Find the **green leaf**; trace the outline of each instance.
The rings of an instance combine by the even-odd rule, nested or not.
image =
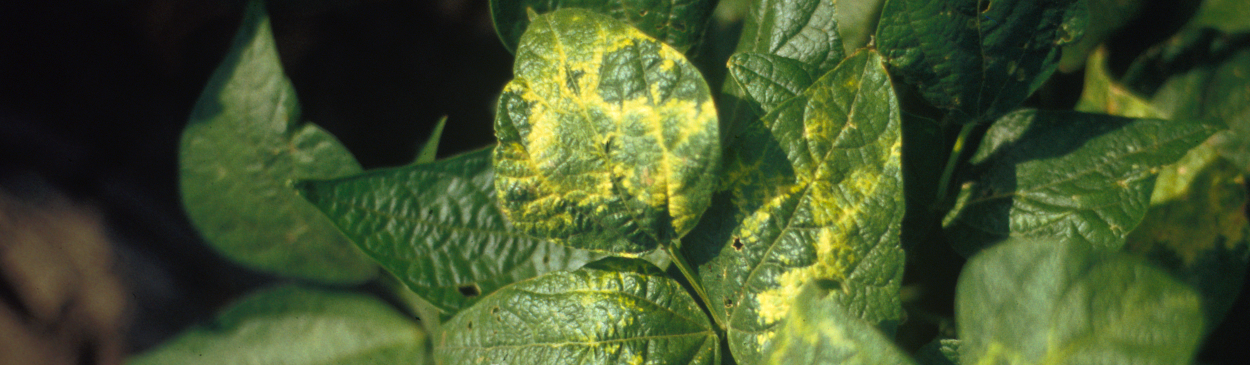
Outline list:
[[[519,232],[509,225],[497,207],[491,165],[491,149],[487,148],[431,163],[372,171],[350,177],[333,180],[304,182],[300,184],[301,194],[326,213],[345,234],[414,292],[440,310],[444,319],[509,284],[550,271],[575,269],[599,255],[570,248]]]
[[[288,182],[300,179],[332,178],[359,172],[360,167],[351,155],[332,135],[312,124],[301,123],[294,89],[283,74],[266,15],[260,2],[251,2],[231,51],[213,75],[193,110],[182,136],[179,158],[182,199],[189,218],[210,245],[226,257],[252,268],[294,277],[334,283],[353,283],[366,281],[377,274],[376,265],[352,245],[320,212],[297,195]]]
[[[446,116],[440,118],[430,135],[427,141],[422,147],[415,158],[414,163],[427,163],[435,161],[437,156],[437,152],[442,133],[444,129],[448,117]]]
[[[835,67],[845,57],[834,8],[834,2],[818,0],[759,0],[752,4],[745,19],[735,54],[750,54],[747,59],[739,58],[737,67],[731,57],[730,73],[723,87],[721,130],[730,138],[737,138],[742,126],[753,122],[768,111],[779,101],[784,101],[787,95],[774,94],[767,89],[771,85],[791,85],[803,77],[794,71],[796,67],[805,70],[809,80],[814,80]],[[749,67],[774,67],[779,72]],[[767,88],[753,91],[747,88]],[[784,62],[779,59],[788,59],[794,62]],[[760,91],[769,91],[761,96]]]
[[[749,101],[759,115],[763,115],[774,110],[783,102],[800,94],[820,76],[814,66],[792,59],[771,54],[755,53],[736,53],[728,60],[728,70],[734,81],[745,91]]]
[[[876,328],[845,309],[842,304],[814,283],[807,283],[794,301],[783,325],[764,356],[768,364],[788,365],[793,364],[916,364]]]
[[[680,52],[685,52],[698,43],[702,37],[715,4],[713,0],[490,0],[491,15],[496,31],[504,45],[510,52],[519,54],[519,44],[528,27],[532,21],[526,12],[531,11],[541,14],[564,8],[582,8],[597,12],[625,22],[640,30],[648,35],[669,45]]]
[[[155,349],[129,360],[131,365],[165,364],[433,364],[428,358],[430,344],[420,325],[377,298],[355,293],[289,286],[283,286],[262,291],[246,297],[225,310],[209,325],[194,327]]]
[[[1014,109],[1052,74],[1058,64],[1061,46],[1073,42],[1082,35],[1087,15],[1085,0],[1034,1],[1030,0],[965,0],[943,1],[919,0],[887,0],[877,30],[878,48],[897,74],[907,83],[916,85],[927,100],[935,106],[949,110],[955,119],[963,123],[990,121]]]
[[[687,292],[675,281],[665,276],[663,272],[646,262],[632,259],[608,258],[572,272],[554,272],[505,287],[445,323],[435,348],[435,355],[449,364],[622,364],[662,363],[683,364],[719,364],[719,341],[707,317]]]
[[[1078,241],[1058,242],[1015,240],[988,249],[968,262],[957,284],[956,305],[960,357],[965,363],[991,364],[1184,364],[1192,361],[1202,337],[1202,316],[1199,297],[1189,288],[1161,271],[1125,255],[1105,257],[1095,253],[1095,247]]]
[[[785,103],[760,121],[747,125],[739,142],[729,148],[726,181],[702,223],[683,242],[683,252],[697,268],[711,301],[709,308],[727,327],[730,348],[739,363],[757,363],[803,284],[814,281],[839,286],[832,297],[854,315],[890,333],[902,313],[898,295],[904,257],[899,245],[900,222],[904,211],[900,157],[900,111],[879,54],[867,49],[846,60],[797,97]]]
[[[916,362],[923,365],[960,365],[961,361],[959,353],[960,341],[957,339],[936,339],[918,350],[915,356]]]
[[[815,75],[820,75],[834,68],[846,55],[839,34],[834,2],[818,0],[761,0],[754,3],[745,20],[736,53],[753,53],[774,55],[795,60],[811,66]]]
[[[1184,32],[1165,43],[1150,50],[1132,64],[1126,74],[1124,83],[1143,95],[1149,96],[1151,103],[1164,115],[1176,119],[1209,119],[1223,121],[1231,130],[1217,134],[1215,144],[1221,155],[1227,157],[1246,172],[1250,172],[1250,38],[1245,35],[1228,35],[1209,29]]]
[[[966,256],[1008,237],[1051,237],[1065,241],[1077,241],[1108,249],[1118,249],[1123,245],[1124,237],[1140,223],[1148,207],[1155,176],[1161,167],[1176,162],[1189,150],[1223,127],[1217,124],[1185,120],[1135,119],[1085,113],[1023,110],[1003,117],[990,128],[973,158],[971,180],[963,184],[954,209],[945,217],[944,224],[956,249]]]
[[[1212,330],[1220,323],[1241,290],[1250,257],[1250,228],[1243,210],[1247,202],[1247,192],[1241,170],[1225,158],[1219,156],[1210,142],[1192,150],[1176,164],[1163,169],[1158,178],[1151,200],[1151,206],[1141,225],[1127,236],[1126,251],[1143,256],[1198,291],[1202,295],[1207,328]]]
[[[502,210],[520,231],[576,247],[629,256],[641,254],[689,233],[709,203],[719,166],[720,150],[716,112],[707,86],[697,70],[679,52],[614,19],[582,9],[563,9],[538,17],[522,38],[514,70],[515,78],[506,86],[500,99],[494,127],[500,144],[495,150],[496,185]]]

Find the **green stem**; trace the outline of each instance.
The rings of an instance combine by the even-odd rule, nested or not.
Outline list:
[[[940,179],[936,197],[933,203],[934,206],[940,206],[944,200],[949,187],[949,184],[959,158],[962,153],[964,145],[968,137],[977,124],[969,123],[963,126],[951,151]]]
[[[709,309],[709,313],[712,309],[712,303],[707,295],[697,274],[683,256],[677,251],[677,244],[671,243],[665,246],[665,251],[669,256],[673,264],[675,264],[689,283],[705,306]],[[712,315],[713,319],[718,327],[723,330],[725,328],[724,324],[720,321],[719,317]]]

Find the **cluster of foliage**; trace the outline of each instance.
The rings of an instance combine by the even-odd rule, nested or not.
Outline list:
[[[189,216],[217,251],[247,266],[304,281],[254,294],[224,311],[218,319],[132,360],[136,363],[821,363],[1159,363],[1187,363],[1233,302],[1249,259],[1244,174],[1250,170],[1250,48],[1242,35],[1250,10],[1234,1],[1211,1],[1175,38],[1140,55],[1124,75],[1110,75],[1098,46],[1136,3],[1106,0],[777,0],[733,1],[685,0],[491,1],[499,38],[516,55],[513,78],[499,96],[494,125],[499,144],[436,161],[441,123],[412,165],[365,172],[329,132],[301,121],[294,91],[282,72],[262,4],[251,3],[233,48],[198,101],[181,143],[182,189]],[[905,260],[926,260],[910,251],[945,244],[968,259],[953,291],[955,330],[914,351],[904,351],[891,339],[908,317],[901,288]],[[687,55],[711,48],[707,28],[720,8],[744,18],[721,85],[711,85]],[[1036,110],[1020,106],[1060,68],[1079,69],[1084,62],[1087,76],[1076,110]],[[354,291],[351,286],[368,282],[386,290]]]

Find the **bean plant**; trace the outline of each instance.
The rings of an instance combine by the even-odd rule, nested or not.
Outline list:
[[[1141,4],[1107,0],[737,0],[589,0],[492,0],[489,7],[503,47],[514,53],[513,78],[503,87],[494,110],[495,144],[436,160],[443,120],[412,164],[365,171],[333,135],[302,119],[294,89],[283,73],[263,4],[251,2],[233,46],[196,105],[180,142],[181,189],[188,216],[212,248],[243,266],[294,279],[239,300],[215,319],[131,360],[137,364],[202,363],[225,364],[427,363],[448,364],[1121,364],[1188,364],[1237,297],[1250,256],[1244,175],[1250,170],[1250,71],[1250,10],[1232,1],[1210,1],[1171,39],[1140,54],[1124,72],[1110,72],[1103,43]],[[942,249],[959,255],[952,316],[943,320],[912,305],[903,277]],[[1056,110],[1025,107],[1056,72],[1085,68],[1085,81],[1075,108]],[[913,347],[896,341],[909,325],[927,321],[947,325]],[[721,29],[740,18],[740,33]]]

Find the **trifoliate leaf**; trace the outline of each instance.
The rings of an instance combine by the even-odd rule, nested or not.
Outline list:
[[[506,86],[500,99],[494,127],[500,144],[495,150],[496,185],[502,210],[521,232],[577,247],[623,255],[637,255],[673,241],[691,230],[709,203],[719,166],[720,148],[716,112],[706,84],[698,72],[679,52],[614,19],[582,9],[564,9],[538,16],[522,38],[514,70],[515,78]]]

